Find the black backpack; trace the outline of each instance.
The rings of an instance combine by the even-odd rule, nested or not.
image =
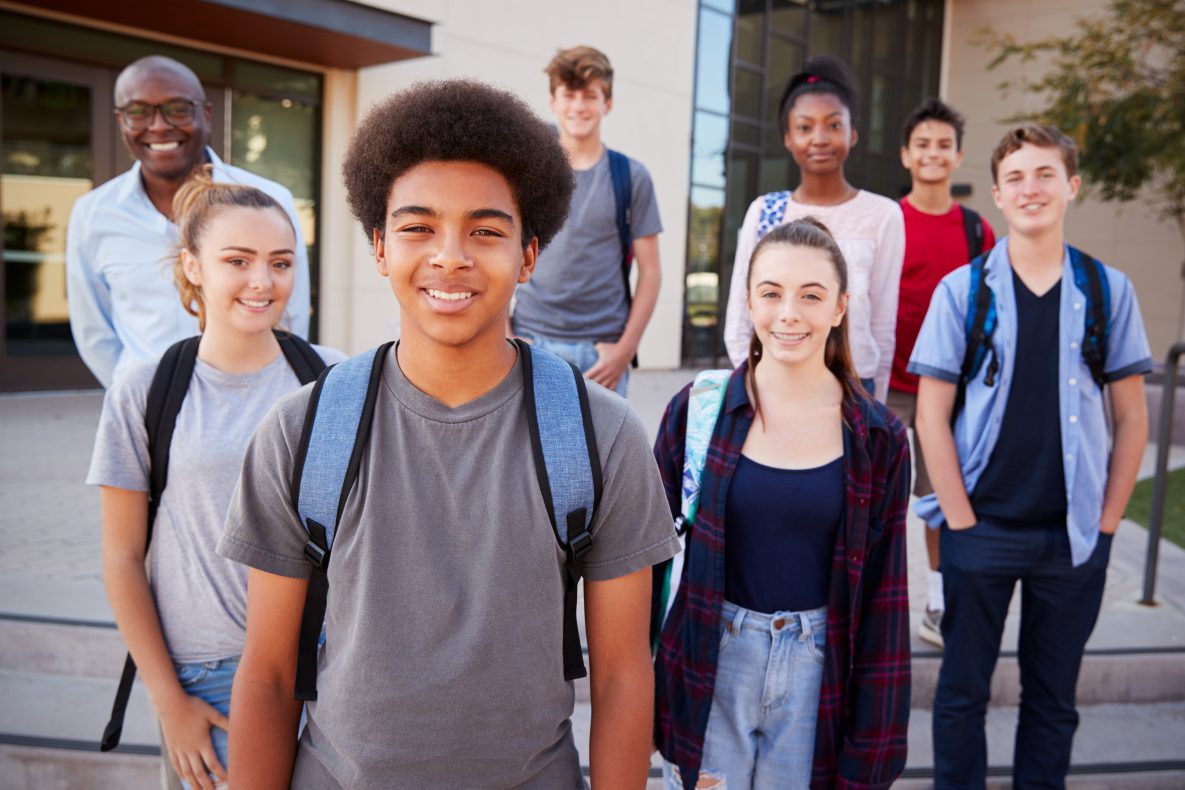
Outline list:
[[[150,470],[147,527],[145,545],[146,557],[161,496],[166,488],[171,442],[177,417],[188,391],[197,356],[200,336],[195,336],[174,344],[163,354],[148,391],[145,414],[148,442]],[[282,352],[302,385],[314,381],[327,365],[308,342],[297,336],[275,331]],[[129,652],[126,659],[109,721],[105,728],[100,745],[100,751],[110,751],[119,745],[125,713],[136,672],[136,666]]]

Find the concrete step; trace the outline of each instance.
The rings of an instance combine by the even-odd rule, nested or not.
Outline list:
[[[1076,788],[1185,788],[1185,702],[1116,705],[1079,705],[1080,723],[1073,744],[1071,774],[1075,779],[1067,785]],[[989,774],[995,777],[989,787],[1008,787],[1018,709],[1010,705],[989,709],[986,722]],[[905,775],[896,786],[912,788],[930,787],[933,768],[930,711],[913,709],[909,730],[909,754]]]
[[[94,749],[108,714],[115,680],[0,671],[0,697],[7,703],[0,708],[0,773],[5,787],[139,787],[155,781],[159,733],[143,689],[137,686],[133,694],[124,733],[123,753],[100,754]],[[1083,705],[1074,749],[1073,788],[1185,788],[1185,701],[1120,705]],[[908,772],[899,785],[904,788],[927,787],[932,768],[929,711],[915,709],[910,719]],[[1017,708],[1002,705],[989,710],[987,722],[989,761],[994,775],[1008,775]],[[573,715],[573,734],[583,762],[587,763],[592,706],[587,701],[579,701]],[[652,776],[657,777],[662,764],[656,754],[652,762]]]
[[[119,677],[125,654],[123,642],[114,627],[65,623],[60,619],[36,619],[0,614],[0,670],[112,680]],[[1167,648],[1105,649],[1093,650],[1085,657],[1078,690],[1080,704],[1128,703],[1185,700],[1185,648]],[[941,655],[927,646],[913,656],[912,706],[916,708],[932,708]],[[1016,705],[1019,698],[1019,669],[1014,654],[1005,654],[999,661],[993,680],[993,705]],[[576,682],[577,700],[589,701],[587,679]]]

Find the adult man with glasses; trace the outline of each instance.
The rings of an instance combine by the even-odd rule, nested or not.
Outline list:
[[[211,109],[198,77],[183,64],[162,56],[149,56],[132,63],[122,71],[115,83],[115,115],[125,145],[135,162],[131,169],[80,198],[73,207],[67,231],[67,286],[72,333],[82,358],[103,386],[108,388],[119,371],[133,362],[157,358],[172,343],[198,333],[197,319],[184,311],[173,283],[171,260],[178,238],[171,202],[178,189],[204,164],[210,164],[215,182],[237,182],[257,187],[274,197],[291,217],[297,233],[297,282],[288,307],[286,327],[300,336],[307,336],[309,313],[309,274],[305,246],[291,193],[281,185],[225,163],[209,148]]]

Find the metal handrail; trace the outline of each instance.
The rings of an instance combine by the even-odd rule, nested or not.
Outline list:
[[[1185,353],[1185,342],[1178,342],[1169,350],[1165,364],[1161,400],[1161,412],[1157,445],[1156,471],[1150,507],[1149,534],[1144,577],[1143,597],[1139,602],[1145,605],[1155,605],[1154,594],[1165,501],[1167,492],[1168,458],[1172,434],[1178,365],[1180,359]]]

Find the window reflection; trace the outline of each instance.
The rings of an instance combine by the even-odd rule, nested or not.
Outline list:
[[[697,107],[725,114],[729,112],[729,58],[732,36],[732,17],[702,7],[699,17],[698,43],[696,57],[696,86],[695,91]]]
[[[0,123],[4,156],[0,187],[0,206],[3,210],[4,350],[10,356],[72,355],[76,353],[69,327],[66,296],[65,231],[73,201],[91,189],[90,90],[83,86],[6,74],[3,78]]]
[[[692,180],[694,184],[724,188],[725,184],[725,156],[728,145],[728,120],[724,117],[704,112],[697,112],[695,116],[695,125],[693,143]]]

